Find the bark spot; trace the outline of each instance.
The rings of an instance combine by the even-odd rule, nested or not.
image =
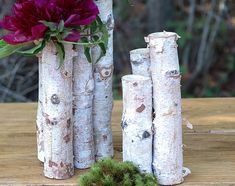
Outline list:
[[[71,126],[71,119],[70,117],[67,121],[67,128],[69,129]]]
[[[113,70],[113,66],[109,66],[111,67],[107,67],[99,68],[99,73],[101,77],[101,79],[107,79],[112,76]]]
[[[144,139],[148,138],[152,135],[147,131],[145,131],[142,136],[143,138]]]
[[[58,167],[58,164],[50,160],[49,161],[49,167],[54,167],[52,166],[57,167]]]
[[[65,143],[69,143],[71,140],[70,134],[66,134],[68,135],[64,136],[64,138],[63,138],[65,142]]]
[[[103,135],[103,139],[105,142],[108,138],[107,135]]]
[[[50,120],[48,118],[44,119],[46,120],[46,124],[49,125],[50,124]]]
[[[122,129],[124,130],[128,125],[126,121],[122,121],[121,124]]]
[[[107,25],[108,30],[110,30],[114,29],[113,16],[110,14],[107,21],[106,25]]]
[[[40,132],[37,124],[36,126],[36,130],[40,135]]]
[[[171,71],[167,71],[166,73],[166,77],[168,77],[176,79],[180,78],[181,75],[180,74],[177,70],[173,70]]]
[[[52,104],[56,104],[56,105],[60,104],[60,100],[57,94],[53,94],[51,98],[51,100]]]
[[[54,120],[54,121],[51,122],[52,127],[53,126],[58,124],[58,122]]]
[[[143,103],[141,106],[136,109],[136,112],[140,113],[144,111],[146,107]]]
[[[137,87],[138,85],[138,83],[136,82],[132,84],[134,85],[132,86]]]
[[[44,152],[44,141],[42,141],[39,143],[40,149],[39,150],[40,152]]]
[[[65,70],[64,74],[67,78],[68,75],[68,72],[66,71]]]
[[[73,114],[74,116],[77,109],[75,108],[73,108]]]

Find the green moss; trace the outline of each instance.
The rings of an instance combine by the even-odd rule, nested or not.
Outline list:
[[[105,159],[98,162],[91,167],[90,171],[83,175],[79,178],[79,186],[158,186],[157,181],[157,180],[153,175],[140,173],[138,169],[130,162],[117,162],[111,159]]]

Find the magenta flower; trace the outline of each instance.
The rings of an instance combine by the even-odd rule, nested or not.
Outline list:
[[[77,26],[82,26],[91,24],[97,17],[99,13],[99,11],[93,0],[17,0],[13,7],[11,16],[5,16],[1,23],[3,28],[11,32],[7,35],[3,36],[3,40],[8,43],[13,45],[17,44],[36,40],[40,39],[44,37],[46,32],[49,31],[49,27],[42,23],[42,21],[53,22],[55,26],[58,26],[61,21],[64,20],[64,27],[72,29],[71,33],[63,40],[76,42],[80,40],[80,33],[74,28]]]

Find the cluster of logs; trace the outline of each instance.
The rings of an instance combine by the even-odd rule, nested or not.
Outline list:
[[[113,150],[111,124],[111,115],[113,103],[112,90],[113,58],[113,23],[112,0],[107,1],[99,0],[95,0],[100,12],[100,16],[103,22],[107,25],[110,37],[108,47],[107,54],[97,63],[90,64],[87,60],[84,54],[83,47],[76,47],[70,44],[65,44],[65,58],[64,65],[59,68],[59,57],[56,48],[52,42],[47,44],[39,57],[39,100],[37,118],[37,127],[38,159],[44,163],[44,175],[49,178],[60,179],[66,179],[70,177],[74,174],[74,167],[81,169],[89,168],[96,160],[106,157],[113,157]],[[92,48],[92,56],[95,62],[100,52],[99,46]]]
[[[151,33],[146,39],[147,44],[148,42],[148,47],[131,51],[130,55],[133,74],[122,77],[123,93],[123,115],[122,119],[123,139],[123,160],[133,161],[139,168],[142,172],[153,173],[157,176],[159,184],[164,185],[171,185],[178,184],[183,182],[183,163],[182,140],[182,127],[181,104],[181,88],[180,81],[181,79],[176,41],[180,38],[176,33],[168,32]]]

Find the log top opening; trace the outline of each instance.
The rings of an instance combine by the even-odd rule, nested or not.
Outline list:
[[[130,51],[131,56],[132,55],[137,55],[135,54],[140,55],[149,55],[149,48],[138,48],[140,49],[135,49]]]
[[[124,81],[135,82],[144,81],[148,81],[151,79],[149,77],[145,77],[140,75],[125,75],[127,76],[123,76],[122,79]]]
[[[175,37],[176,39],[176,40],[180,38],[180,36],[174,32],[170,32],[164,31],[163,32],[159,32],[153,33],[148,36],[150,40],[151,39],[164,38]]]

